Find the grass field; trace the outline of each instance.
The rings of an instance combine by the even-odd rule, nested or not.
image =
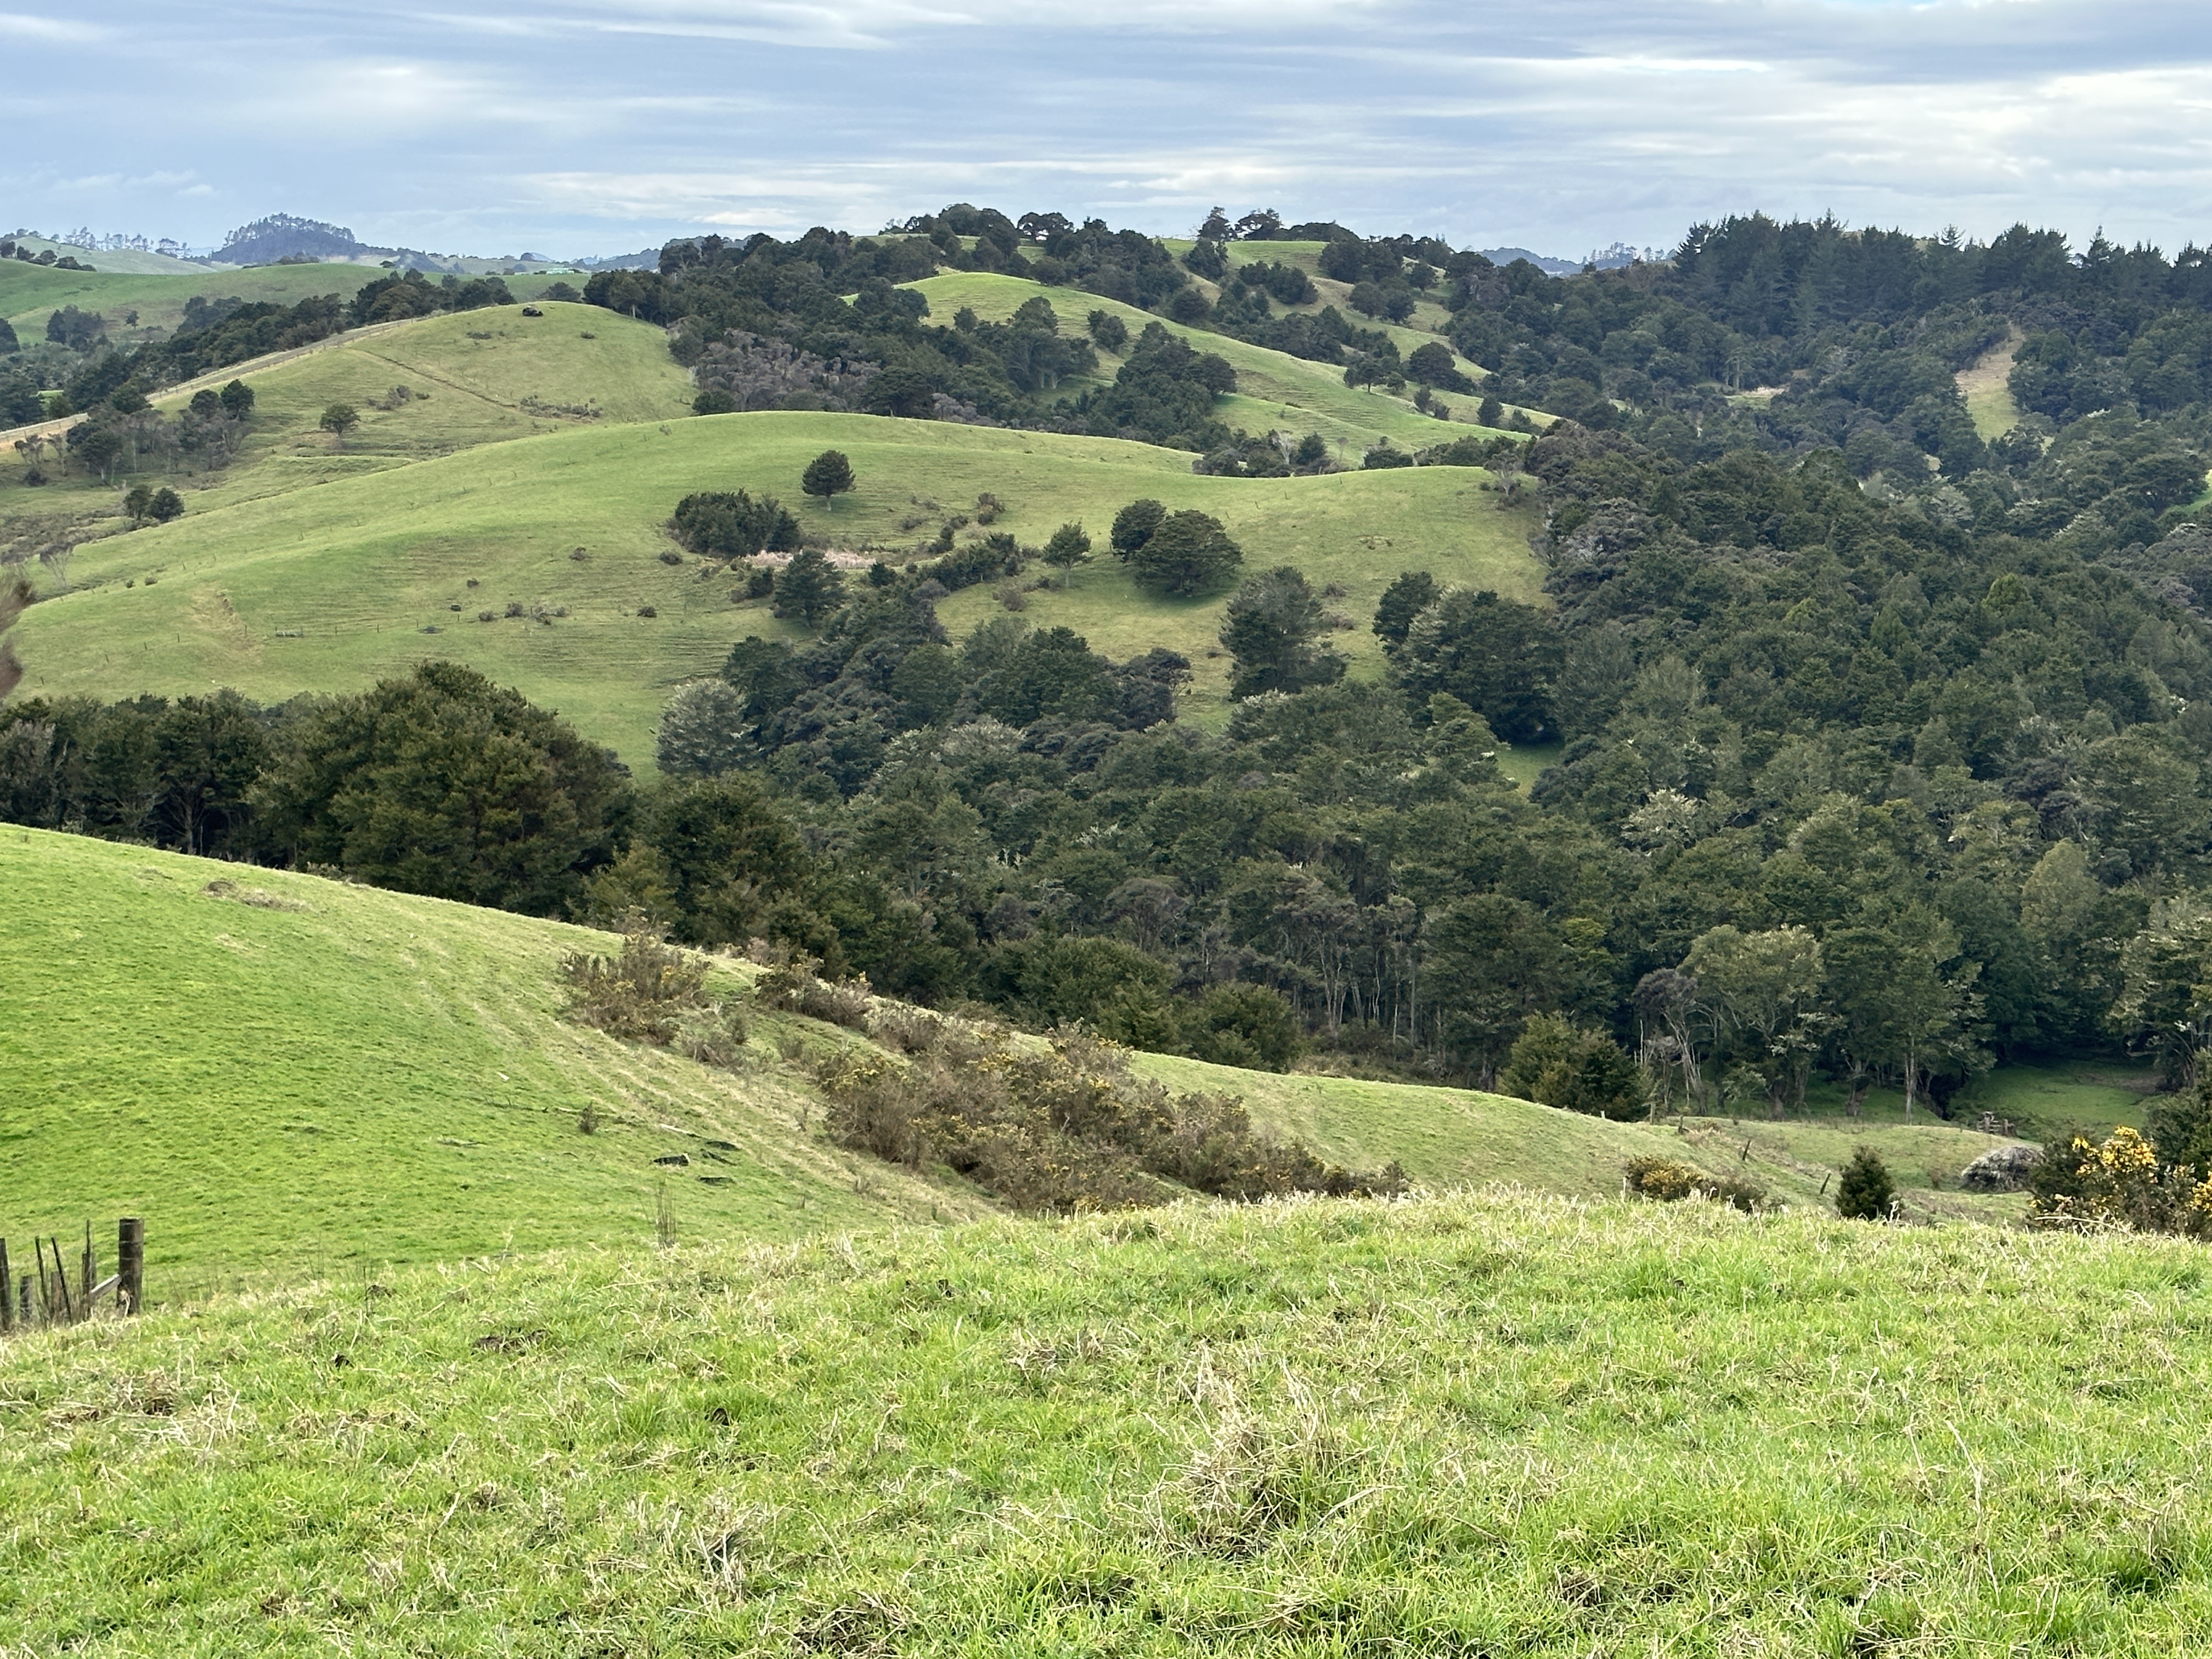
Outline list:
[[[1113,511],[1139,495],[1218,514],[1244,547],[1252,569],[1288,562],[1348,590],[1339,604],[1361,625],[1335,637],[1362,664],[1376,649],[1364,622],[1390,576],[1411,566],[1533,599],[1540,581],[1522,516],[1497,510],[1477,469],[1422,468],[1254,482],[1196,477],[1184,454],[1139,444],[854,416],[767,413],[617,426],[568,422],[568,429],[398,467],[377,447],[416,416],[414,404],[370,415],[345,457],[303,434],[286,465],[328,481],[229,504],[194,493],[178,523],[88,544],[75,555],[70,591],[33,607],[12,634],[28,674],[25,693],[177,694],[229,685],[264,700],[362,684],[431,656],[464,659],[561,711],[638,766],[651,764],[651,726],[674,684],[717,668],[733,640],[781,628],[702,564],[665,565],[663,523],[682,495],[701,489],[769,490],[849,544],[909,544],[928,531],[898,532],[901,518],[969,508],[984,490],[1008,503],[1000,526],[1040,544],[1063,519],[1085,520],[1102,548]],[[1191,651],[1200,672],[1200,707],[1220,698],[1227,663],[1203,657],[1225,599],[1160,604],[1139,596],[1110,555],[1075,573],[1071,592],[1033,594],[1030,620],[1072,623],[1117,657],[1167,642]],[[828,446],[850,454],[860,486],[830,512],[798,494],[805,461]],[[405,364],[327,365],[320,356],[290,367],[307,380],[289,402],[302,422],[341,370],[369,384],[410,379]],[[983,619],[994,601],[978,588],[954,596],[943,612],[956,631]],[[502,617],[508,602],[570,611],[550,626]],[[246,492],[268,465],[222,487]],[[602,331],[599,347],[631,349]]]
[[[929,299],[933,320],[947,320],[964,305],[984,320],[1004,321],[1026,300],[1042,295],[1052,304],[1062,334],[1083,335],[1091,310],[1103,310],[1121,317],[1133,337],[1155,321],[1200,349],[1221,356],[1238,372],[1238,391],[1218,404],[1222,422],[1258,434],[1275,428],[1317,432],[1340,446],[1340,458],[1355,467],[1366,449],[1386,437],[1401,447],[1415,450],[1468,435],[1480,397],[1450,396],[1455,418],[1448,423],[1423,414],[1407,398],[1372,387],[1345,386],[1341,370],[1158,318],[1139,308],[1075,290],[1047,287],[1022,278],[992,273],[948,273],[908,285]],[[1109,380],[1120,360],[1103,353],[1101,359]]]
[[[2015,327],[2009,337],[1970,368],[1961,371],[1955,377],[1978,435],[1987,441],[2001,436],[2017,424],[2022,412],[2009,391],[2008,378],[2018,349],[2025,338]]]
[[[331,294],[349,301],[366,284],[388,273],[375,268],[349,264],[268,265],[223,271],[187,268],[157,273],[100,270],[100,256],[94,254],[94,272],[65,271],[13,260],[0,261],[0,313],[26,340],[42,339],[48,315],[70,304],[106,316],[112,337],[124,335],[125,313],[137,313],[137,329],[173,331],[181,320],[186,301],[194,295],[290,305],[309,297]],[[545,276],[501,277],[519,301],[535,298],[558,280],[580,290],[582,278]]]
[[[972,1196],[845,1156],[805,1132],[813,1096],[777,1062],[775,1036],[810,1023],[763,1016],[746,1070],[727,1073],[569,1024],[557,965],[568,951],[610,948],[603,935],[503,913],[43,832],[0,826],[0,948],[9,965],[0,982],[0,1236],[15,1239],[143,1213],[155,1293],[167,1297],[241,1275],[264,1280],[414,1261],[651,1238],[663,1180],[681,1227],[700,1238],[789,1237],[821,1228],[978,1212]],[[576,1127],[587,1101],[602,1118],[596,1134]],[[210,895],[222,880],[264,902]],[[742,969],[720,969],[733,993]]]
[[[2212,1504],[2204,1490],[2212,1324],[2202,1249],[2180,1241],[1898,1228],[1621,1201],[1592,1205],[1498,1189],[1458,1199],[1172,1210],[1054,1224],[1007,1220],[767,1248],[644,1249],[401,1271],[369,1287],[344,1280],[16,1340],[0,1350],[1,1638],[20,1652],[83,1655],[410,1654],[1574,1656],[2166,1655],[2196,1651],[2212,1621]]]

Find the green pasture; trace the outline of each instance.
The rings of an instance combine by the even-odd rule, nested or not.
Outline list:
[[[1156,322],[1201,350],[1219,355],[1238,372],[1238,392],[1218,406],[1223,423],[1258,434],[1274,428],[1316,432],[1343,446],[1342,459],[1355,466],[1366,449],[1386,437],[1403,449],[1419,449],[1468,435],[1480,398],[1446,395],[1453,408],[1453,421],[1441,422],[1416,410],[1410,400],[1375,387],[1350,388],[1343,384],[1343,371],[1206,331],[1169,322],[1134,307],[1073,289],[1047,287],[1023,278],[993,273],[947,273],[908,285],[928,298],[933,319],[947,320],[964,305],[983,320],[1006,321],[1028,299],[1041,296],[1051,302],[1062,334],[1083,334],[1090,312],[1102,309],[1121,318],[1133,337]],[[1101,354],[1109,375],[1119,362],[1111,354]]]
[[[829,1237],[792,1246],[643,1246],[352,1276],[0,1344],[0,1511],[17,1518],[0,1588],[0,1640],[19,1651],[112,1656],[514,1654],[1327,1656],[2063,1655],[2087,1659],[2196,1652],[2212,1622],[2212,1519],[2202,1401],[2212,1386],[2212,1307],[2202,1247],[2179,1240],[1878,1226],[1809,1214],[1747,1217],[1715,1206],[1576,1201],[1510,1188],[1413,1202],[1317,1201]]]
[[[1955,378],[1978,434],[1987,441],[1999,437],[2016,425],[2023,413],[2009,390],[2008,377],[2023,337],[2015,330],[2009,338],[1967,369],[1960,371]]]
[[[558,965],[568,952],[615,948],[604,934],[486,909],[56,834],[0,825],[0,1233],[24,1259],[33,1231],[64,1237],[131,1213],[146,1219],[153,1294],[170,1298],[242,1277],[262,1282],[371,1270],[384,1263],[650,1240],[663,1187],[681,1228],[697,1238],[787,1237],[817,1229],[977,1212],[975,1199],[842,1154],[805,1132],[812,1096],[776,1061],[775,1036],[807,1021],[760,1019],[746,1067],[726,1073],[570,1024]],[[587,1102],[599,1115],[596,1133],[578,1130]],[[733,995],[745,969],[720,970]]]
[[[1523,515],[1498,510],[1478,469],[1426,468],[1253,481],[1196,477],[1183,453],[1127,442],[854,416],[773,412],[617,426],[567,421],[562,430],[399,466],[379,446],[397,445],[425,406],[410,404],[370,411],[343,457],[319,434],[299,434],[295,465],[324,482],[244,501],[191,492],[183,520],[82,546],[61,591],[29,610],[10,635],[27,670],[25,694],[183,694],[231,686],[264,701],[361,685],[433,656],[464,660],[561,712],[635,765],[650,765],[653,722],[674,685],[716,669],[736,639],[783,629],[711,563],[665,564],[667,515],[687,492],[741,488],[772,493],[843,545],[903,551],[988,491],[1006,504],[998,526],[1040,544],[1063,520],[1083,520],[1102,553],[1060,590],[1027,595],[1032,623],[1070,623],[1117,657],[1167,643],[1194,655],[1201,706],[1222,696],[1227,660],[1205,657],[1226,599],[1170,603],[1141,595],[1105,549],[1112,514],[1139,495],[1217,514],[1244,547],[1249,569],[1289,562],[1346,592],[1331,601],[1357,624],[1334,638],[1370,669],[1376,645],[1366,625],[1382,586],[1408,567],[1534,599],[1541,582]],[[850,454],[860,484],[831,509],[800,496],[797,483],[809,459],[832,446]],[[404,381],[412,370],[381,362],[324,368],[319,356],[289,367],[314,383],[296,405],[302,422],[337,374]],[[991,591],[977,587],[945,603],[947,625],[964,630],[994,612]],[[544,623],[504,616],[507,605],[569,612]],[[426,408],[433,414],[456,394],[441,390]]]
[[[137,329],[173,331],[182,319],[186,301],[195,296],[292,305],[309,297],[333,294],[348,301],[367,283],[389,273],[375,267],[349,264],[266,265],[233,270],[206,270],[191,267],[149,272],[97,269],[91,272],[66,271],[14,260],[0,261],[0,317],[5,317],[25,340],[42,339],[48,315],[70,304],[106,316],[112,337],[123,336],[126,313],[137,313]],[[582,278],[537,275],[501,277],[519,300],[534,299],[558,280],[580,290]],[[88,261],[100,266],[103,256],[94,254]]]

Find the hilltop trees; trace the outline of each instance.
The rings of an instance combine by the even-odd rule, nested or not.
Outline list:
[[[671,521],[677,537],[690,550],[721,559],[749,559],[764,551],[791,551],[799,546],[800,532],[798,522],[770,495],[754,500],[744,489],[732,492],[696,492],[680,500]]]

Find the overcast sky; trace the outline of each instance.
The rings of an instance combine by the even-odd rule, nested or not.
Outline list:
[[[786,234],[823,222],[863,230],[957,198],[1187,234],[1211,204],[1442,235],[1459,246],[1519,245],[1573,257],[1613,241],[1670,246],[1693,221],[1754,209],[1988,237],[2018,220],[2166,246],[2212,235],[2212,10],[2197,0],[192,0],[192,4],[0,0],[0,228],[125,230],[210,245],[241,222],[277,210],[346,223],[366,240],[451,252],[586,254],[628,251],[706,228]]]

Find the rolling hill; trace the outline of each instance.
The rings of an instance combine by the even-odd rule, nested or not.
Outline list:
[[[1249,568],[1294,562],[1362,623],[1390,577],[1408,567],[1534,599],[1541,581],[1522,514],[1498,511],[1480,470],[1437,467],[1259,481],[1195,476],[1184,453],[1127,442],[859,416],[770,412],[622,425],[552,419],[568,428],[399,466],[410,425],[457,404],[503,430],[534,416],[449,392],[368,415],[344,455],[319,434],[294,436],[331,386],[408,380],[407,347],[378,346],[374,360],[354,352],[318,354],[270,376],[275,443],[293,448],[201,495],[177,523],[84,544],[68,573],[75,589],[36,605],[15,629],[30,693],[198,692],[228,684],[263,700],[356,685],[431,656],[461,659],[554,707],[635,765],[650,764],[652,725],[674,684],[717,669],[735,639],[781,629],[762,606],[732,604],[732,583],[696,560],[669,565],[665,518],[690,490],[744,488],[775,493],[846,545],[907,548],[987,491],[1007,504],[999,526],[1039,544],[1064,520],[1085,520],[1101,546],[1113,512],[1140,495],[1217,514],[1245,548]],[[1070,589],[1030,595],[1030,620],[1073,624],[1116,657],[1167,643],[1194,656],[1200,708],[1220,708],[1228,664],[1206,657],[1226,599],[1162,603],[1140,595],[1109,556],[1075,573]],[[831,510],[802,500],[795,486],[808,459],[832,446],[850,454],[860,487]],[[393,337],[480,346],[484,386],[501,360],[500,341],[470,342],[469,330],[530,326],[471,313]],[[957,632],[991,614],[990,593],[972,588],[946,602],[943,615]],[[1374,638],[1360,626],[1337,636],[1358,665],[1375,665]],[[288,477],[313,484],[222,502]],[[511,390],[534,383],[536,358],[519,357]],[[593,349],[634,349],[603,325]],[[549,307],[548,334],[566,330],[567,309]]]
[[[40,831],[0,827],[1,1066],[11,1085],[0,1119],[0,1237],[68,1233],[88,1218],[143,1213],[159,1294],[170,1300],[241,1278],[264,1283],[365,1271],[380,1264],[629,1243],[649,1234],[663,1190],[687,1237],[754,1239],[977,1215],[993,1207],[973,1188],[845,1153],[820,1139],[821,1103],[811,1078],[781,1053],[864,1040],[796,1016],[756,1012],[744,1063],[724,1071],[570,1024],[559,965],[570,952],[612,950],[609,937],[562,924],[333,881]],[[1399,1163],[1419,1185],[1443,1190],[1499,1181],[1586,1199],[1617,1194],[1626,1158],[1654,1153],[1747,1172],[1787,1200],[1813,1202],[1853,1139],[1870,1139],[1893,1157],[1918,1215],[2002,1214],[2017,1203],[1929,1193],[1919,1168],[1941,1158],[1952,1170],[1995,1140],[1948,1127],[1771,1126],[1754,1155],[1739,1158],[1730,1125],[1690,1119],[1689,1133],[1605,1121],[1498,1096],[1334,1077],[1247,1072],[1167,1055],[1139,1054],[1135,1068],[1175,1089],[1238,1094],[1261,1125],[1351,1167]],[[714,968],[720,994],[743,997],[757,970],[727,960]],[[578,1131],[587,1104],[599,1128]]]
[[[0,262],[0,313],[26,340],[42,339],[48,315],[66,304],[102,314],[118,338],[129,329],[173,331],[182,319],[186,301],[195,296],[240,298],[247,301],[290,305],[313,296],[332,294],[349,300],[366,283],[384,273],[375,268],[349,264],[267,265],[216,270],[185,265],[151,272],[95,268],[92,272],[64,270],[9,259]],[[519,300],[533,300],[562,277],[536,275],[501,278]],[[138,323],[126,325],[125,316],[135,312]],[[566,278],[571,288],[581,288],[580,278]],[[88,261],[100,267],[102,256],[93,254]]]

